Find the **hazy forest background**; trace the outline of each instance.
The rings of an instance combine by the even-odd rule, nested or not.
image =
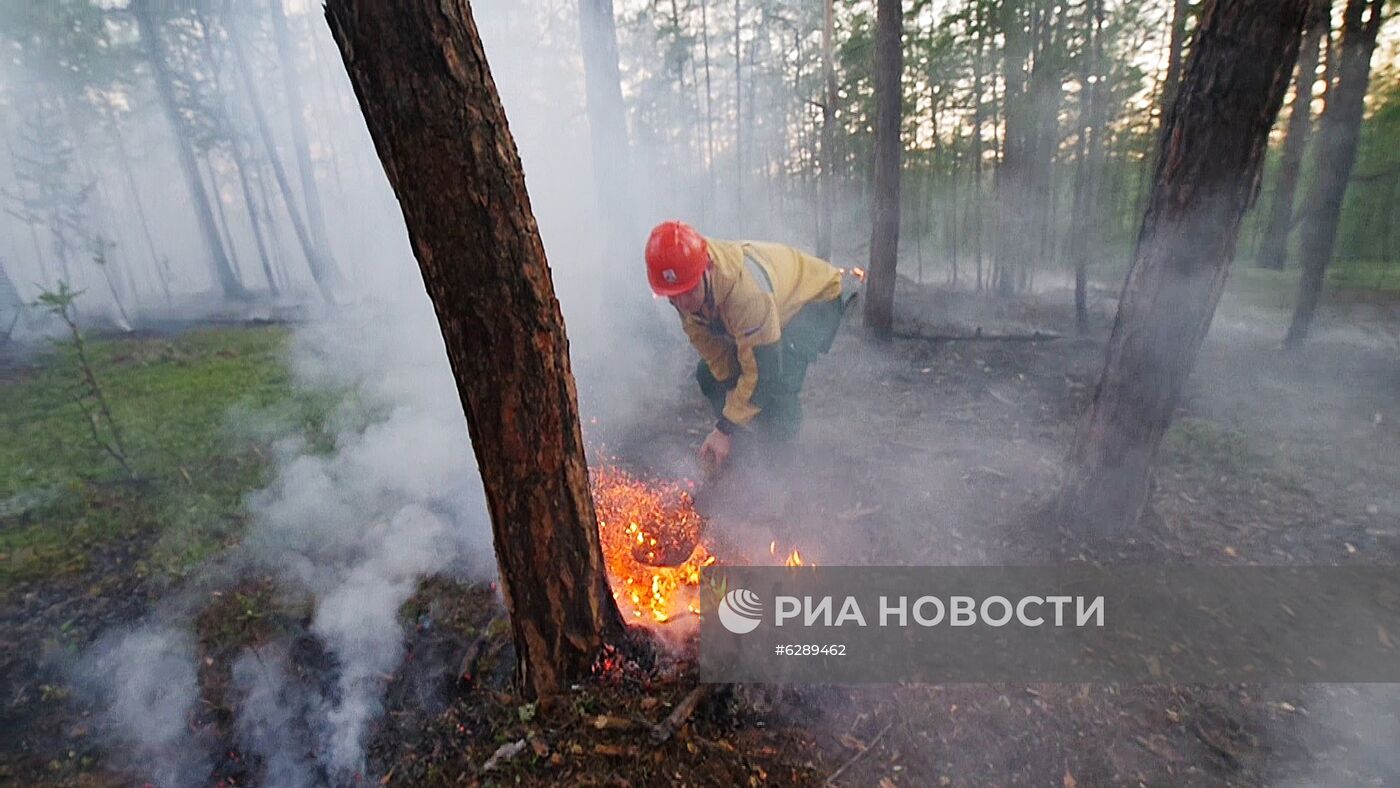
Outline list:
[[[62,280],[85,292],[82,305],[121,326],[143,316],[209,313],[226,300],[301,302],[371,291],[383,268],[372,261],[401,251],[397,222],[383,219],[389,195],[321,15],[297,1],[275,16],[259,3],[122,4],[62,1],[8,4],[4,21],[5,213],[0,224],[6,287],[27,303]],[[1000,2],[914,2],[904,12],[901,274],[912,279],[1009,294],[1063,284],[1081,262],[1111,290],[1126,264],[1137,232],[1164,103],[1174,89],[1200,4],[1085,2],[1026,5],[1010,35]],[[761,0],[730,2],[618,2],[616,30],[625,129],[594,151],[627,165],[601,224],[622,223],[630,241],[656,217],[681,214],[715,235],[774,237],[822,250],[830,233],[838,258],[860,260],[866,242],[874,140],[873,3],[835,3],[832,42],[834,91],[825,85],[822,4]],[[488,32],[494,24],[509,110],[520,116],[527,171],[544,171],[565,154],[531,156],[532,121],[543,107],[586,139],[582,52],[574,3],[482,4]],[[1386,28],[1373,61],[1359,156],[1346,196],[1332,277],[1383,289],[1394,286],[1397,180],[1395,35]],[[1241,238],[1238,268],[1295,269],[1296,228],[1307,219],[1314,156],[1284,149],[1289,132],[1304,136],[1325,110],[1336,64],[1343,3],[1337,2],[1328,34],[1310,36],[1303,61],[1315,69],[1303,124],[1292,123],[1296,83],[1276,129],[1261,196]],[[829,231],[821,205],[823,111],[833,112],[831,169],[838,191]],[[568,214],[594,210],[589,172],[572,165],[579,186],[552,199],[578,201]],[[587,247],[594,221],[553,227],[547,201],[545,232]],[[1001,206],[1016,202],[1024,244],[1005,244]],[[630,283],[632,270],[623,257],[586,275]],[[509,46],[515,35],[533,43],[528,53]],[[564,278],[576,267],[555,260]]]

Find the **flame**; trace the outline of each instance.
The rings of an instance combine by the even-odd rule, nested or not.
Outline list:
[[[785,561],[785,566],[790,567],[804,566],[804,561],[799,551],[795,547]]]
[[[614,597],[624,615],[634,622],[649,625],[663,624],[686,612],[699,613],[698,594],[701,569],[714,563],[715,557],[698,540],[704,524],[689,493],[676,484],[653,480],[641,480],[612,465],[592,469],[590,479],[602,547]],[[694,544],[688,557],[674,554]],[[653,563],[677,563],[673,566],[652,566]]]

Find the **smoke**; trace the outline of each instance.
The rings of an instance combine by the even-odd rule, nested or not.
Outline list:
[[[370,297],[352,306],[326,310],[294,333],[287,357],[298,386],[340,398],[325,424],[309,432],[278,414],[241,411],[230,414],[232,431],[262,440],[275,437],[272,482],[245,501],[250,526],[230,561],[233,573],[276,578],[279,594],[313,603],[308,633],[326,658],[306,675],[297,649],[282,641],[254,644],[234,660],[227,703],[236,713],[234,730],[239,746],[261,763],[260,783],[271,786],[339,785],[367,772],[365,746],[381,713],[386,683],[404,658],[404,629],[398,613],[423,579],[437,574],[477,582],[495,576],[489,524],[465,421],[432,306],[425,294],[387,183],[379,174],[345,209],[374,213],[337,235],[340,254]],[[659,389],[647,338],[665,337],[676,351],[685,351],[683,338],[665,304],[651,304],[641,273],[641,258],[606,260],[592,176],[574,19],[521,11],[506,3],[482,3],[475,10],[527,173],[531,197],[567,322],[583,412],[614,426],[636,419]],[[96,692],[118,748],[133,755],[132,765],[162,785],[191,784],[208,776],[213,744],[186,733],[198,706],[195,638],[173,625],[138,628],[91,657],[106,666]],[[658,187],[668,199],[652,205],[644,222],[685,213],[680,206],[695,195]],[[358,127],[347,150],[373,157],[369,140]],[[162,676],[172,679],[162,695],[148,690]]]
[[[126,633],[106,637],[89,648],[77,669],[77,681],[95,694],[106,711],[101,718],[105,734],[122,745],[120,750],[133,766],[146,772],[152,781],[161,786],[181,786],[201,783],[210,771],[206,745],[188,726],[199,698],[192,637],[185,631],[154,623]]]

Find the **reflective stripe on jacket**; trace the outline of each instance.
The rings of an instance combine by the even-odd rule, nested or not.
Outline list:
[[[707,239],[712,266],[707,275],[705,304],[699,313],[681,316],[684,330],[718,381],[738,380],[726,399],[722,420],[746,426],[760,411],[751,401],[759,376],[753,348],[778,342],[783,328],[800,309],[810,303],[828,301],[838,297],[841,291],[841,271],[828,263],[791,247],[770,243]]]

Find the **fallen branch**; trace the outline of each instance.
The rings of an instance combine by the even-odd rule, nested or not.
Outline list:
[[[927,333],[916,331],[895,331],[895,337],[935,342],[976,341],[1030,342],[1041,341],[1051,341],[1064,337],[1059,332],[1042,331],[1038,330],[1030,333],[1010,334],[984,334],[979,327],[973,334],[961,334]]]
[[[890,722],[871,740],[871,742],[853,756],[827,778],[824,784],[829,786],[834,784],[837,779],[848,769],[874,748],[894,723]]]
[[[481,634],[468,646],[459,665],[458,678],[462,681],[474,684],[477,667],[483,656],[487,646],[492,642],[493,631],[497,623],[505,618],[499,612],[483,629]]]
[[[673,710],[663,722],[653,727],[651,732],[653,741],[658,744],[666,742],[674,736],[693,714],[700,701],[710,693],[711,685],[700,685],[691,690]]]

